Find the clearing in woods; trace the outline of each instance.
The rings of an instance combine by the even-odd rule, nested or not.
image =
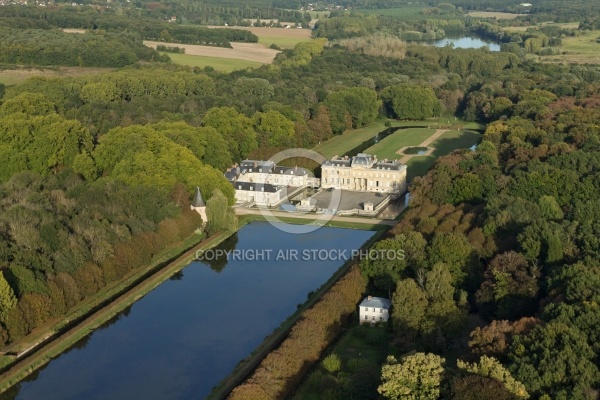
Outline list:
[[[231,27],[235,29],[248,30],[259,37],[259,43],[231,43],[233,48],[224,48],[220,47],[158,42],[154,41],[144,41],[145,45],[154,48],[158,45],[162,45],[185,48],[185,54],[167,53],[172,61],[177,64],[203,68],[209,66],[217,70],[227,72],[248,68],[256,68],[263,64],[271,64],[279,51],[268,47],[273,44],[283,49],[292,48],[298,43],[311,41],[311,29],[252,27]],[[216,29],[225,27],[211,27]]]
[[[514,19],[520,16],[524,16],[528,14],[520,14],[500,12],[490,12],[476,11],[472,11],[467,14],[470,16],[478,18],[485,18],[508,19]]]
[[[12,69],[4,69],[0,70],[0,84],[9,85],[14,85],[20,83],[26,79],[34,76],[55,77],[77,76],[97,74],[113,70],[112,68],[86,67],[34,67],[25,66]]]
[[[228,48],[209,46],[193,45],[174,43],[167,43],[151,41],[144,41],[144,45],[154,48],[158,45],[163,45],[182,48],[185,48],[185,55],[192,56],[202,56],[226,58],[257,62],[260,63],[271,63],[278,52],[277,50],[269,49],[257,43],[231,43],[233,48]],[[171,58],[171,53],[168,54]]]
[[[173,63],[186,66],[203,68],[207,67],[211,67],[218,71],[227,72],[249,68],[257,68],[264,64],[259,62],[228,58],[182,54],[172,53],[160,53],[168,55]]]
[[[258,36],[260,44],[268,48],[272,43],[283,49],[292,48],[298,43],[310,41],[312,31],[309,29],[285,28],[253,27],[248,27],[230,26],[229,28],[247,30]],[[213,28],[226,28],[223,26],[210,26]]]

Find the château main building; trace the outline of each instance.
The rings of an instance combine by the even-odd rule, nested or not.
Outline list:
[[[345,157],[341,158],[336,156],[324,163],[321,168],[321,187],[325,189],[331,188],[354,191],[375,192],[390,194],[400,194],[407,190],[407,167],[396,160],[377,160],[377,157],[368,154],[360,153],[352,158]]]

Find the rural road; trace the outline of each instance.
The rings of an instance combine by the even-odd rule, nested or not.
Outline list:
[[[398,221],[392,220],[383,220],[375,218],[357,217],[332,216],[330,221],[341,222],[358,223],[374,225],[383,225],[392,226],[396,225]],[[279,218],[290,218],[306,220],[315,220],[322,214],[310,214],[292,213],[270,210],[272,215]],[[236,215],[262,215],[262,211],[258,209],[252,209],[237,207],[235,209]]]

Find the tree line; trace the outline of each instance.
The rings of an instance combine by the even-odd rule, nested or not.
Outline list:
[[[162,56],[156,51],[143,45],[142,41],[134,35],[128,34],[113,34],[109,33],[101,34],[92,33],[78,34],[65,33],[59,30],[24,29],[4,28],[0,27],[0,63],[50,66],[55,65],[92,67],[110,67],[117,68],[133,64],[139,61],[168,61],[168,57]]]
[[[136,14],[130,16],[117,14],[110,10],[101,11],[87,7],[66,7],[58,6],[46,8],[21,6],[7,6],[0,21],[0,26],[5,26],[20,29],[38,28],[47,30],[54,28],[73,28],[117,34],[122,38],[122,33],[136,34],[144,40],[153,40],[186,44],[196,44],[223,47],[231,47],[230,42],[242,42],[255,43],[259,40],[257,36],[246,30],[227,28],[214,29],[190,24],[168,23],[165,19],[159,20],[150,17],[142,18]]]

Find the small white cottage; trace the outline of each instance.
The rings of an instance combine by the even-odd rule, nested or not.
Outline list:
[[[391,302],[389,299],[378,297],[368,296],[359,304],[359,323],[369,323],[386,322],[389,317],[389,310],[391,306]]]

